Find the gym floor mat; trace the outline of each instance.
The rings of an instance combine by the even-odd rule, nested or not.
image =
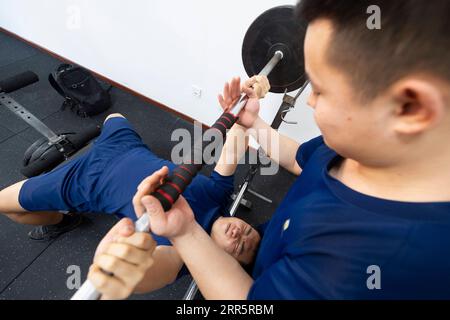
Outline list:
[[[19,225],[0,215],[0,239],[1,243],[0,248],[0,299],[2,295],[2,292],[10,286],[18,276],[27,269],[42,252],[46,250],[50,243],[38,243],[32,242],[28,239],[27,234],[33,227]]]
[[[24,179],[20,172],[23,156],[25,152],[29,146],[29,142],[16,135],[15,135],[0,143],[0,188],[2,189],[12,184],[20,181]]]
[[[14,133],[1,125],[0,126],[0,142],[2,142],[11,137],[15,134]]]
[[[83,224],[75,230],[62,236],[55,241],[44,251],[35,260],[17,279],[0,294],[0,299],[12,299],[16,298],[37,300],[44,299],[69,299],[74,293],[67,285],[67,281],[71,275],[69,267],[74,266],[78,267],[82,274],[82,279],[85,279],[97,245],[101,239],[107,232],[117,221],[116,217],[90,214],[86,216]],[[24,238],[23,243],[31,243]],[[33,289],[30,284],[34,285]]]
[[[38,54],[38,50],[35,49],[24,43],[17,41],[10,36],[4,33],[0,32],[0,67],[6,66],[30,57],[34,55]]]

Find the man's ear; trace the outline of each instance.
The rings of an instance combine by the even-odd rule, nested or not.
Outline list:
[[[443,120],[446,108],[445,98],[439,86],[431,81],[419,79],[405,79],[394,85],[392,89],[395,103],[395,113],[396,121],[393,129],[399,134],[404,135],[415,135],[420,134],[436,126],[439,122]]]

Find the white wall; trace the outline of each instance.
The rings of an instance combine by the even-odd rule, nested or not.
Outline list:
[[[0,0],[0,26],[71,60],[206,124],[212,124],[221,112],[216,99],[223,86],[224,82],[234,76],[246,78],[241,59],[241,47],[244,35],[251,23],[264,11],[277,5],[295,4],[297,0],[186,0],[128,0]],[[313,121],[312,112],[306,106],[303,96],[295,111],[288,118],[299,122],[298,126],[283,126],[282,131],[301,142],[319,134]],[[263,103],[262,116],[268,121],[272,120],[283,96],[271,94]],[[192,85],[202,88],[202,98],[194,97]]]

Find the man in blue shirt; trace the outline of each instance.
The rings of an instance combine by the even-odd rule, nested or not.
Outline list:
[[[31,238],[46,239],[54,237],[75,227],[79,221],[77,213],[87,212],[113,214],[126,219],[120,222],[112,232],[124,230],[125,234],[128,227],[132,227],[132,222],[137,220],[136,212],[142,214],[143,208],[134,207],[133,198],[147,193],[147,177],[165,166],[167,172],[177,167],[174,163],[157,157],[145,144],[129,122],[121,114],[113,114],[106,119],[101,134],[87,153],[46,174],[20,182],[0,192],[0,211],[13,220],[23,224],[44,225],[31,233]],[[211,176],[198,175],[185,191],[183,195],[195,212],[197,221],[214,239],[218,247],[244,265],[248,265],[253,261],[261,238],[256,230],[240,219],[227,217],[229,200],[234,188],[234,174],[239,161],[248,148],[248,140],[243,129],[236,124],[228,134],[229,138],[223,148],[221,156]],[[132,289],[137,292],[149,292],[165,286],[186,273],[182,261],[166,237],[153,236],[157,246],[153,255],[154,261],[153,266],[127,272],[125,277],[129,280],[139,279],[139,274],[146,277],[138,288],[128,288],[124,295],[129,295]],[[111,264],[122,266],[122,270],[129,270],[123,264],[124,257],[130,257],[133,265],[137,264],[136,258],[142,255],[141,250],[134,251],[130,246],[137,242],[128,243],[124,242],[115,246],[118,252],[112,251],[96,256],[97,267],[107,271]],[[240,80],[236,78],[226,86],[224,94],[219,101],[223,108],[228,108],[240,95]],[[267,78],[258,78],[261,91],[255,94],[264,95],[269,89]],[[146,249],[155,248],[155,242],[140,243]],[[74,214],[64,215],[59,211],[69,211]],[[102,244],[97,252],[102,252]]]
[[[305,64],[313,89],[308,104],[313,108],[322,136],[302,145],[271,130],[265,122],[255,115],[244,126],[248,127],[271,158],[299,177],[266,227],[252,275],[247,274],[238,263],[216,248],[212,240],[195,221],[188,203],[182,198],[169,213],[164,213],[156,199],[150,196],[142,197],[141,202],[150,214],[153,232],[170,239],[207,299],[450,299],[450,293],[450,196],[450,56],[450,25],[448,21],[450,3],[445,0],[428,1],[416,0],[376,1],[382,14],[382,30],[369,28],[370,17],[367,13],[373,1],[357,0],[301,0],[296,14],[309,23],[305,44]],[[251,99],[246,107],[252,109],[259,101]],[[252,115],[245,111],[247,121]]]

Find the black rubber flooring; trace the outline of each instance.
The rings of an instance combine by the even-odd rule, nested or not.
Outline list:
[[[79,228],[49,243],[38,243],[28,240],[27,234],[31,227],[18,225],[0,215],[0,299],[52,299],[57,300],[70,298],[74,292],[67,288],[66,284],[69,274],[65,273],[70,265],[77,265],[81,267],[84,279],[92,260],[93,254],[100,239],[117,221],[115,217],[90,213],[86,215],[85,223]],[[48,75],[62,62],[43,52],[0,31],[0,80],[24,71],[31,70],[39,75],[41,82],[15,92],[12,96],[56,132],[79,131],[92,123],[101,124],[109,113],[121,112],[130,120],[147,145],[158,155],[168,159],[174,143],[169,140],[175,128],[186,128],[192,131],[193,125],[120,89],[114,88],[111,92],[114,104],[108,112],[90,119],[83,119],[76,116],[68,110],[60,111],[62,99],[51,87],[47,80]],[[25,178],[20,173],[20,165],[25,151],[40,135],[7,110],[0,108],[0,190]],[[238,216],[254,224],[262,223],[269,219],[295,178],[285,171],[281,171],[276,177],[256,177],[252,189],[259,192],[272,199],[274,203],[270,205],[250,195],[246,198],[252,201],[254,206],[252,210],[240,209]],[[156,299],[169,300],[182,298],[190,282],[188,275],[171,286],[150,294],[132,297],[132,299]],[[245,175],[248,167],[244,165],[239,168],[236,181],[237,185]],[[203,173],[207,175],[212,171],[212,167],[206,167]]]

